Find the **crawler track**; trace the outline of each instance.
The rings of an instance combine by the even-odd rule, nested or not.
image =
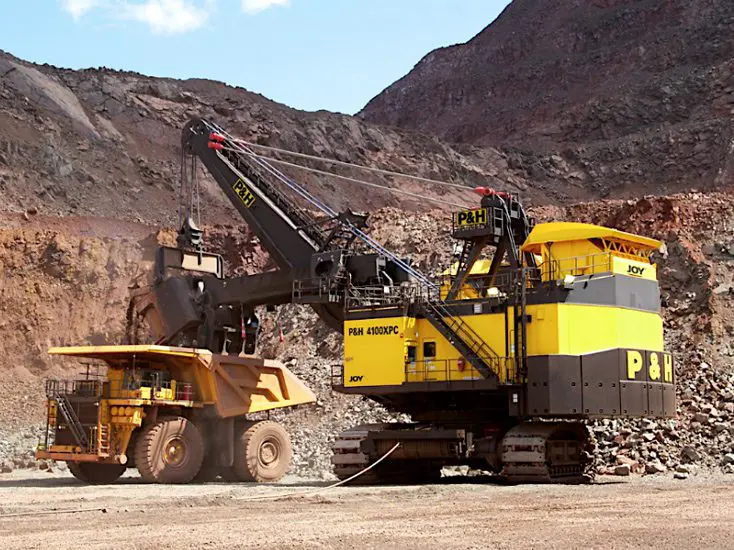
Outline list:
[[[583,424],[575,422],[527,422],[510,429],[501,440],[501,476],[507,483],[552,483],[573,484],[586,483],[591,480],[588,467],[590,457],[588,453],[589,439]],[[404,439],[399,437],[369,442],[371,435],[386,430],[394,431],[395,426],[388,424],[369,424],[358,426],[341,433],[332,446],[334,471],[339,480],[344,480],[360,472],[375,462],[384,447],[401,441],[402,448],[382,464],[360,476],[351,483],[358,484],[430,483],[439,479],[441,465],[457,462],[441,458],[451,454],[446,442],[428,438],[424,440],[414,437],[415,431],[409,430],[411,436]]]
[[[405,446],[394,453],[385,462],[361,475],[350,483],[366,485],[382,484],[429,483],[437,481],[440,477],[440,463],[424,456],[426,450],[431,451],[430,446],[420,441],[405,441]],[[373,457],[363,452],[363,444],[369,437],[370,433],[395,427],[388,424],[369,424],[356,427],[341,433],[332,447],[333,452],[332,461],[336,476],[342,481],[362,471],[377,460],[379,456]],[[393,440],[382,440],[377,442],[376,449],[377,454],[381,455],[397,442]],[[418,447],[423,447],[424,454],[416,448],[416,442]]]
[[[589,441],[584,426],[579,423],[551,423],[529,422],[518,425],[507,432],[502,440],[502,475],[509,483],[560,483],[571,484],[588,482],[590,478],[587,472],[588,460],[586,451]]]

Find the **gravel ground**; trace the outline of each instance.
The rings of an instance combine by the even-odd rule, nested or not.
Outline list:
[[[724,475],[698,476],[681,482],[667,477],[630,478],[625,481],[605,476],[590,486],[501,486],[451,477],[439,485],[371,488],[338,488],[323,492],[328,483],[291,477],[274,486],[225,483],[177,486],[146,485],[131,475],[110,486],[85,486],[64,474],[20,471],[0,477],[0,546],[4,549],[66,548],[85,549],[124,548],[147,549],[186,548],[485,548],[730,548],[734,535],[734,483]]]

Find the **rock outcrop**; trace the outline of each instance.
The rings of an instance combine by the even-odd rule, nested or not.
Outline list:
[[[75,71],[28,63],[0,52],[0,192],[5,198],[0,210],[21,212],[30,208],[49,215],[93,215],[163,225],[176,221],[176,191],[180,176],[181,132],[188,119],[202,117],[217,123],[235,136],[257,143],[320,156],[473,186],[489,184],[516,191],[544,203],[550,198],[508,165],[509,157],[491,148],[456,148],[435,138],[404,131],[381,128],[344,115],[322,112],[310,113],[292,109],[245,90],[206,80],[179,81],[105,69]],[[447,188],[347,169],[338,169],[342,174],[424,194],[424,201],[287,168],[283,170],[304,183],[336,209],[374,210],[388,203],[415,210],[438,205]],[[202,177],[206,222],[237,221],[218,187],[208,177]],[[470,200],[470,193],[455,193],[459,199]],[[330,165],[310,164],[322,170]]]
[[[511,165],[549,193],[569,193],[569,188],[588,193],[586,197],[635,197],[645,193],[666,194],[693,189],[710,190],[734,184],[734,157],[732,153],[734,98],[734,4],[727,0],[692,2],[681,0],[514,0],[497,20],[465,44],[438,49],[425,56],[409,74],[375,97],[358,116],[365,121],[432,134],[448,141],[499,148],[507,154]]]

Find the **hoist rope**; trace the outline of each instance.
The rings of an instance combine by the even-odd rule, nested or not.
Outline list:
[[[362,165],[330,158],[317,156],[288,150],[276,147],[263,145],[243,140],[234,139],[233,141],[247,145],[248,147],[266,150],[296,157],[351,168],[369,171],[385,175],[407,179],[427,183],[452,187],[468,191],[472,191],[472,187],[461,184],[401,173],[395,171]],[[271,161],[276,161],[271,157],[264,157]]]
[[[325,176],[332,177],[349,182],[369,187],[378,188],[393,193],[407,196],[429,202],[461,208],[469,208],[469,205],[449,201],[444,198],[432,198],[421,194],[403,190],[385,185],[367,181],[314,168],[309,167],[299,164],[264,156],[254,153],[244,153],[253,158],[263,160],[267,162],[279,164]],[[224,147],[223,150],[228,150],[238,152],[243,152],[233,148]],[[464,190],[470,191],[471,189],[463,186]]]
[[[338,213],[309,192],[301,185],[291,179],[242,143],[238,143],[236,139],[215,124],[204,121],[208,128],[225,137],[227,141],[231,141],[236,145],[234,152],[246,155],[261,167],[279,180],[293,191],[325,214],[333,218],[338,218]],[[343,223],[350,231],[369,246],[381,254],[389,258],[406,272],[422,283],[430,288],[437,288],[437,285],[424,274],[411,266],[372,238],[360,229],[348,221]]]

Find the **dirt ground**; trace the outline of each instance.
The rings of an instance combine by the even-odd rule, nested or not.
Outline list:
[[[730,548],[734,535],[734,477],[697,477],[682,481],[665,478],[628,479],[604,478],[589,486],[502,486],[452,478],[433,486],[322,489],[328,484],[293,478],[274,486],[217,483],[181,486],[145,485],[132,475],[114,485],[86,487],[66,474],[18,472],[0,477],[0,549],[70,548],[81,549],[126,548],[132,549],[289,548],[643,548]]]

